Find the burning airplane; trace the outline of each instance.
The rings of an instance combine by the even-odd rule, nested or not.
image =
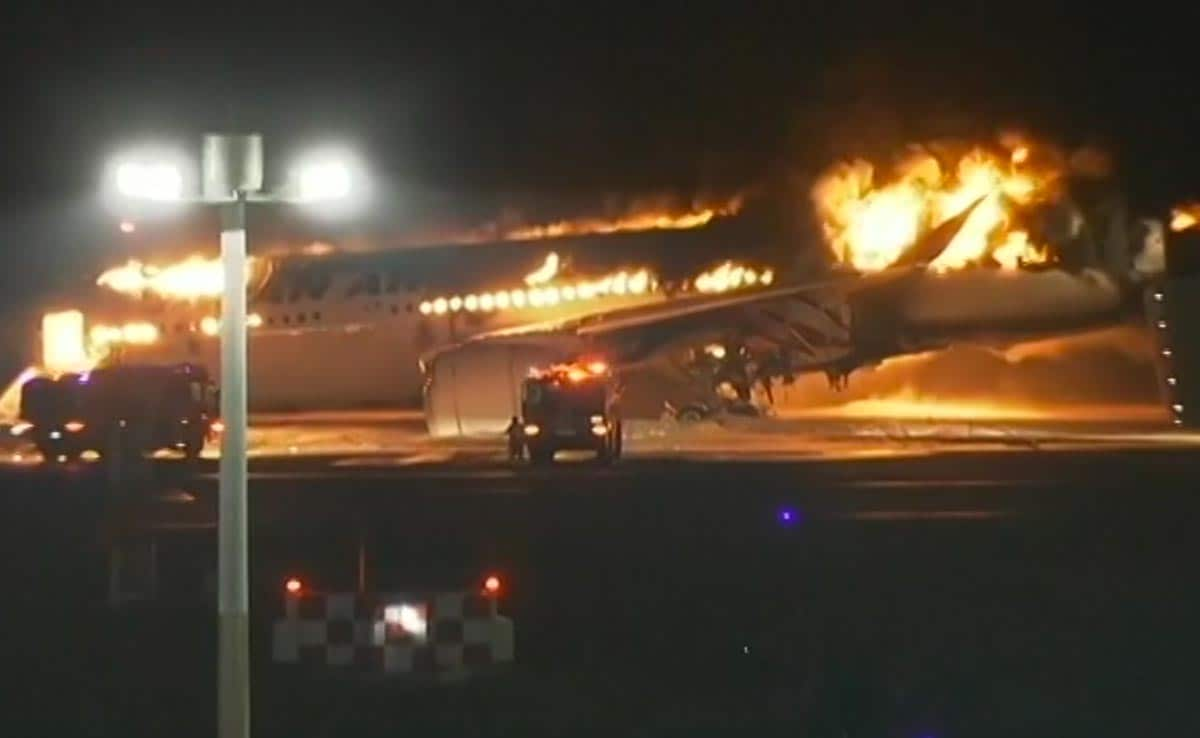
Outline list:
[[[722,216],[740,209],[740,200],[690,208],[624,212],[610,219],[593,218],[506,229],[502,241],[363,253],[347,253],[326,247],[252,257],[248,262],[251,408],[261,410],[413,405],[419,403],[422,381],[417,358],[422,353],[481,333],[620,308],[665,302],[687,294],[720,294],[769,288],[778,277],[763,248],[744,247],[745,261],[731,258],[730,243],[745,243],[743,227]],[[218,371],[221,279],[219,260],[198,254],[168,263],[129,260],[98,275],[94,294],[82,309],[72,306],[46,314],[42,324],[41,366],[48,372],[80,371],[96,365],[126,362],[194,362]],[[684,232],[705,230],[697,240]]]
[[[914,148],[889,168],[859,160],[836,163],[823,173],[809,193],[830,266],[822,273],[799,272],[782,254],[805,246],[751,229],[741,199],[548,223],[492,225],[484,230],[503,239],[480,245],[482,230],[460,240],[474,244],[353,254],[321,243],[296,253],[260,255],[249,263],[250,406],[258,410],[410,405],[423,395],[429,428],[436,436],[493,432],[504,426],[516,407],[518,386],[530,367],[602,354],[630,383],[629,397],[646,396],[650,413],[668,403],[686,419],[733,408],[750,409],[802,374],[818,373],[840,388],[857,368],[965,342],[1003,344],[1111,325],[1137,313],[1163,272],[1163,229],[1154,223],[1128,220],[1106,179],[1082,174],[1055,151],[1024,140],[996,146]],[[47,314],[42,333],[44,363],[50,371],[74,371],[99,363],[130,361],[191,361],[218,369],[220,272],[214,259],[196,256],[169,264],[129,261],[98,276],[97,297],[85,310]],[[1184,206],[1171,219],[1176,231],[1195,226],[1193,210]]]
[[[911,150],[892,171],[860,161],[835,164],[818,180],[811,193],[833,264],[827,274],[790,279],[754,293],[712,296],[696,295],[667,303],[596,312],[585,316],[478,336],[426,355],[426,420],[433,435],[457,435],[498,431],[515,410],[516,387],[529,367],[601,355],[633,384],[641,373],[652,375],[656,399],[669,402],[681,417],[702,417],[717,410],[748,409],[755,389],[770,397],[773,387],[809,372],[822,372],[838,387],[857,369],[895,356],[938,350],[959,342],[1003,344],[1111,325],[1141,311],[1145,296],[1155,291],[1164,269],[1163,232],[1158,223],[1128,220],[1111,184],[1091,167],[1076,166],[1050,149],[1025,141],[970,148],[955,153],[937,146]]]

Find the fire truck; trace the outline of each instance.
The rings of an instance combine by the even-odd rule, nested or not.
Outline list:
[[[21,434],[35,444],[46,461],[73,459],[88,451],[104,456],[141,455],[164,449],[182,451],[189,459],[198,456],[209,436],[218,431],[216,389],[203,367],[187,364],[175,365],[122,365],[75,374],[34,378],[23,384],[21,392]]]
[[[559,450],[586,450],[595,452],[598,460],[606,464],[619,458],[622,451],[622,426],[618,410],[619,384],[604,361],[595,361],[554,365],[544,369],[534,369],[523,382],[521,389],[521,407],[525,448],[531,461],[536,464],[549,464]]]

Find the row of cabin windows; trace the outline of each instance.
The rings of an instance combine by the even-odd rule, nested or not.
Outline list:
[[[280,316],[267,315],[263,317],[264,324],[268,326],[285,325],[304,325],[310,322],[321,322],[322,314],[319,310],[308,313],[284,314]],[[174,332],[178,334],[193,331],[195,327],[190,323],[178,322],[173,325]],[[397,304],[390,304],[389,309],[390,315],[399,315],[401,307]],[[407,303],[404,307],[404,311],[411,314],[415,309],[413,303]],[[158,327],[160,332],[164,334],[168,332],[166,324],[159,323]]]

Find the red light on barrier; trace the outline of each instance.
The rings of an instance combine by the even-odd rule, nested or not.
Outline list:
[[[495,596],[499,594],[502,587],[502,583],[499,577],[495,575],[489,575],[484,579],[483,586],[483,594],[490,596]]]
[[[302,590],[303,586],[300,579],[293,577],[286,580],[285,587],[286,592],[293,595],[297,594]]]

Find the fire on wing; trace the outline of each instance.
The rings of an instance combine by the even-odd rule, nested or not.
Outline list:
[[[1027,231],[1014,227],[1014,209],[1049,198],[1061,172],[1053,165],[1036,164],[1030,144],[1010,142],[1008,149],[996,150],[978,147],[949,162],[921,149],[901,162],[892,172],[882,172],[865,160],[838,163],[824,172],[811,192],[826,237],[837,260],[864,272],[880,271],[894,264],[922,235],[975,207],[948,245],[929,265],[935,271],[953,270],[976,264],[992,263],[1007,270],[1046,262],[1051,256],[1046,246],[1032,243]]]

